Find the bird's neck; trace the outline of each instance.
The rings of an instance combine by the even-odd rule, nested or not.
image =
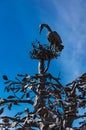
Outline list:
[[[52,32],[51,28],[46,24],[43,25],[47,28],[47,30],[50,32]]]

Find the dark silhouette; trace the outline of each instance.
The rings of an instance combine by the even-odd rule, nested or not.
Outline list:
[[[62,45],[62,41],[59,35],[56,31],[52,31],[50,27],[48,26],[50,25],[45,24],[41,24],[40,27],[40,34],[41,32],[44,27],[47,28],[48,32],[47,37],[50,43],[50,48],[54,47],[53,48],[57,51],[60,50],[58,51],[63,51],[61,50],[65,47]]]

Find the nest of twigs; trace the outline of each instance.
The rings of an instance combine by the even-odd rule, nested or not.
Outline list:
[[[38,59],[46,60],[53,59],[54,58],[58,58],[56,57],[60,56],[60,52],[62,51],[57,50],[59,51],[55,51],[54,48],[50,48],[50,46],[46,44],[40,44],[40,42],[38,41],[34,41],[36,42],[32,43],[33,49],[34,50],[30,51],[30,57],[33,59],[37,59],[40,60]]]

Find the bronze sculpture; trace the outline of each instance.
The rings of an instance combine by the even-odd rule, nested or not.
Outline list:
[[[41,32],[44,27],[47,28],[48,31],[47,38],[50,43],[50,48],[55,50],[56,51],[63,51],[61,50],[65,47],[62,45],[62,41],[59,35],[56,31],[52,31],[50,27],[48,26],[50,25],[45,24],[41,24],[40,27],[40,34]]]

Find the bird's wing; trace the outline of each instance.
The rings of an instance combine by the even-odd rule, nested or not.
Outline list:
[[[53,31],[53,35],[56,40],[60,42],[58,43],[62,43],[62,40],[58,33],[55,31]]]

